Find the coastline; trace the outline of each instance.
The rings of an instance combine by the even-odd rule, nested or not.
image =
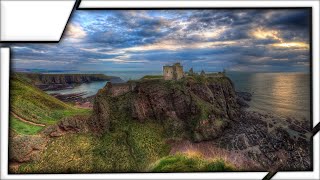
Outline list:
[[[311,166],[310,161],[310,143],[310,139],[311,135],[308,122],[293,118],[282,118],[275,115],[261,113],[252,111],[248,111],[250,101],[252,100],[253,94],[246,92],[235,91],[232,86],[233,82],[224,76],[208,77],[210,81],[205,78],[200,76],[192,77],[187,80],[175,81],[166,81],[148,76],[148,78],[120,84],[107,83],[97,94],[86,98],[82,97],[85,93],[59,94],[52,94],[50,95],[66,103],[73,104],[76,108],[93,110],[93,114],[88,117],[76,116],[69,118],[63,118],[57,125],[49,126],[43,131],[45,140],[55,140],[51,138],[70,136],[67,134],[82,133],[102,133],[110,131],[102,128],[109,128],[111,122],[103,122],[109,119],[110,113],[118,120],[119,114],[125,114],[132,111],[133,114],[129,115],[142,125],[146,123],[144,119],[162,117],[155,113],[161,113],[157,106],[163,104],[163,108],[171,108],[169,105],[163,102],[166,98],[162,94],[172,89],[175,93],[181,90],[185,93],[190,92],[198,98],[202,99],[200,104],[215,104],[214,101],[220,102],[215,107],[227,111],[222,119],[226,122],[222,124],[218,114],[208,114],[208,119],[203,119],[199,125],[192,131],[196,131],[195,137],[190,139],[186,136],[170,138],[166,138],[166,145],[169,145],[171,150],[169,154],[173,155],[181,153],[186,154],[193,152],[208,160],[214,157],[226,158],[226,162],[233,163],[235,167],[250,170],[283,170],[300,168],[298,169],[309,170]],[[177,109],[168,110],[164,115],[172,118],[169,126],[175,124],[176,128],[180,129],[179,121],[179,117],[188,117],[188,111],[184,111],[175,101],[189,102],[183,94],[178,93],[173,96],[172,102]],[[12,169],[17,169],[21,163],[29,162],[29,160],[23,160],[23,155],[20,163],[15,161],[11,163]],[[131,102],[131,97],[137,97],[136,102]],[[285,157],[286,161],[282,162],[279,161],[280,157]],[[201,148],[215,150],[209,153]],[[45,143],[40,143],[44,146],[51,143],[46,141]],[[217,94],[212,97],[211,92],[216,92]],[[201,111],[207,108],[199,106]],[[108,109],[112,106],[116,106],[112,110]],[[226,107],[219,107],[224,103]],[[130,84],[127,89],[125,84]],[[197,108],[191,111],[197,112]],[[92,128],[91,122],[95,125]],[[149,97],[145,100],[144,96]],[[139,109],[130,109],[134,107]],[[168,130],[167,126],[163,128]],[[211,88],[210,92],[206,92]],[[277,165],[273,165],[276,161]],[[185,87],[187,91],[183,90]]]

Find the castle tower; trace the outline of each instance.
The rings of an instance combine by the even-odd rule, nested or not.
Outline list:
[[[183,66],[182,67],[180,63],[175,63],[175,64],[171,66],[165,65],[167,66],[163,66],[163,75],[165,80],[178,80],[184,77]]]
[[[163,66],[163,76],[165,80],[172,80],[174,76],[174,73],[173,66]]]

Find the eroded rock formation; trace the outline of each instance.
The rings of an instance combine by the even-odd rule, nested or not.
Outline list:
[[[112,124],[124,118],[143,122],[149,120],[160,121],[167,131],[168,135],[186,137],[194,141],[209,140],[218,137],[231,120],[235,120],[240,108],[236,101],[235,91],[231,81],[226,77],[216,77],[212,78],[200,77],[196,78],[191,77],[178,81],[150,80],[142,80],[134,82],[128,82],[129,87],[125,93],[116,93],[117,85],[107,86],[99,91],[95,97],[94,110],[94,114],[90,122],[90,126],[94,132],[100,134],[106,132],[112,128]]]

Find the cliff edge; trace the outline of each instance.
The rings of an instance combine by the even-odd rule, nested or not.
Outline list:
[[[67,88],[76,84],[87,83],[89,83],[97,81],[109,81],[113,83],[119,83],[124,81],[119,77],[113,76],[109,76],[102,74],[52,74],[30,73],[15,73],[16,76],[19,76],[25,79],[26,79],[26,81],[31,83],[43,90],[54,90]]]
[[[240,108],[237,102],[235,91],[231,80],[227,77],[216,77],[190,76],[177,81],[159,79],[132,81],[121,84],[108,84],[98,92],[95,98],[93,110],[93,116],[89,124],[93,132],[100,134],[114,130],[119,121],[138,121],[142,123],[146,121],[155,121],[161,124],[164,128],[168,137],[179,138],[187,138],[195,142],[213,139],[219,137],[224,129],[228,126],[229,122],[236,119],[240,112]]]

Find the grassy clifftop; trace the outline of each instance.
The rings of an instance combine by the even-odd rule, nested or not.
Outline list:
[[[17,132],[23,134],[34,134],[40,131],[44,127],[48,125],[55,124],[59,120],[64,117],[73,115],[78,114],[83,114],[88,113],[88,110],[75,108],[71,105],[65,103],[49,95],[37,88],[27,82],[23,77],[14,75],[10,80],[10,120],[11,128]]]
[[[95,97],[95,101],[91,126],[94,132],[103,133],[111,130],[118,121],[120,116],[126,115],[128,119],[135,120],[141,122],[150,119],[160,122],[165,129],[168,136],[181,137],[189,138],[195,141],[211,140],[221,135],[222,131],[227,127],[229,122],[237,117],[240,109],[236,101],[236,97],[233,85],[230,79],[226,77],[217,77],[192,76],[176,81],[168,81],[161,79],[144,79],[128,82],[128,87],[124,90],[116,85],[107,87],[99,91]]]
[[[114,76],[109,76],[102,74],[51,74],[31,73],[15,73],[21,77],[22,76],[29,79],[30,81],[36,85],[41,84],[62,84],[81,83],[85,83],[95,81],[105,81],[117,78],[119,78]]]
[[[115,83],[123,82],[124,81],[120,78],[115,76],[109,76],[102,74],[51,74],[31,73],[14,73],[14,76],[18,76],[24,80],[25,81],[34,85],[43,90],[48,90],[63,89],[78,84],[85,83],[89,83],[97,81],[109,81]]]

